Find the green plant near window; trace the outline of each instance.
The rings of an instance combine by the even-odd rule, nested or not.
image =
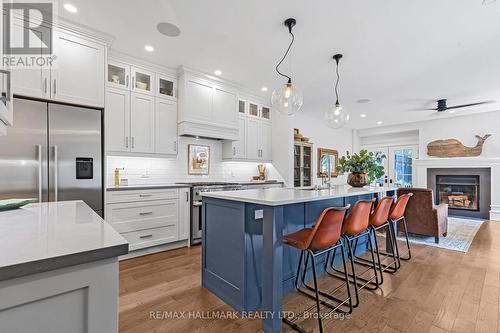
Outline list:
[[[383,165],[383,161],[386,157],[385,155],[379,152],[373,153],[366,150],[362,150],[357,154],[351,154],[347,152],[346,156],[341,157],[337,169],[338,173],[343,173],[350,172],[349,179],[351,179],[352,174],[357,175],[363,174],[368,182],[370,183],[381,177],[385,174]],[[353,186],[358,186],[362,184],[355,185],[348,182]]]

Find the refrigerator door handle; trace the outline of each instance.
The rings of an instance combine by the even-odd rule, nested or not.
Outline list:
[[[38,144],[40,145],[37,145],[38,155],[38,189],[39,201],[41,204],[42,200],[42,145]]]
[[[58,200],[58,146],[56,145],[53,146],[54,152],[54,201],[57,202]]]

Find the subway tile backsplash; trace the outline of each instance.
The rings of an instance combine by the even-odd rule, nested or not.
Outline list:
[[[253,176],[258,176],[257,162],[244,162],[222,161],[222,142],[213,140],[197,139],[186,137],[179,137],[179,151],[177,156],[172,158],[152,157],[107,156],[107,186],[111,188],[114,184],[114,170],[120,167],[120,178],[128,179],[128,185],[147,185],[162,184],[189,181],[249,181]],[[188,144],[197,144],[210,146],[211,159],[210,162],[210,172],[208,176],[192,175],[188,175]],[[282,178],[271,163],[266,163],[267,178],[282,181]]]

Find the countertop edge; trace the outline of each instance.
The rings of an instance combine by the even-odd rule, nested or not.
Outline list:
[[[102,248],[65,255],[56,257],[48,258],[6,266],[0,268],[0,281],[9,280],[35,274],[64,268],[97,261],[120,256],[129,252],[129,243],[123,243],[103,248]]]
[[[306,202],[309,202],[325,200],[339,198],[355,196],[378,193],[385,192],[397,191],[397,188],[382,188],[377,191],[368,191],[361,193],[353,193],[337,194],[327,195],[320,197],[307,198],[303,198],[295,200],[271,201],[261,200],[257,199],[239,198],[224,197],[220,192],[211,192],[203,193],[202,196],[206,198],[239,202],[255,204],[274,207]]]
[[[188,185],[143,185],[145,186],[140,185],[142,186],[111,187],[106,188],[107,193],[108,192],[120,191],[141,190],[151,190],[159,189],[180,188],[188,188],[192,186]]]
[[[113,187],[106,187],[106,191],[112,192],[117,191],[144,190],[164,189],[173,188],[190,188],[192,185],[184,184],[172,184],[168,185],[141,185],[137,186],[131,185],[133,186]],[[285,183],[280,181],[266,182],[253,182],[249,181],[247,182],[233,182],[239,185],[247,186],[268,185],[272,185],[276,184],[278,185],[282,185]]]

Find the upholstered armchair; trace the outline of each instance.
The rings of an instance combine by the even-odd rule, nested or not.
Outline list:
[[[416,234],[431,236],[435,236],[435,242],[439,244],[439,239],[440,235],[446,236],[447,232],[448,216],[448,205],[446,204],[434,205],[433,191],[431,189],[421,188],[402,188],[398,190],[398,194],[413,193],[412,197],[409,201],[404,215],[407,223],[408,232]]]

